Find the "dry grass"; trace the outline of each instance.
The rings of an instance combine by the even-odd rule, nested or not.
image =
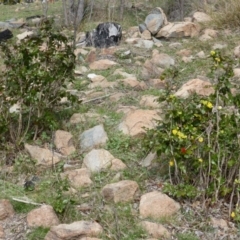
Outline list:
[[[216,28],[223,29],[229,28],[231,29],[235,29],[240,28],[240,1],[238,0],[227,0],[229,1],[221,0],[217,0],[219,1],[215,1],[215,5],[214,7],[209,5],[206,10],[211,16],[213,20],[213,24]]]

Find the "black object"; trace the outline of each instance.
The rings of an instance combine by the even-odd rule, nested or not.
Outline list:
[[[97,28],[90,32],[87,32],[85,42],[86,40],[86,46],[93,46],[99,48],[107,48],[109,47],[118,45],[122,37],[122,30],[121,25],[117,23],[107,22],[106,23],[102,23],[97,26]]]
[[[5,41],[13,37],[13,36],[12,32],[8,29],[5,30],[1,32],[0,33],[0,42]]]

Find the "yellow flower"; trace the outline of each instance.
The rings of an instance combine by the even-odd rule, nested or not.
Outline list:
[[[207,105],[205,105],[209,108],[212,108],[213,106],[211,102],[207,102]]]
[[[179,132],[175,129],[173,129],[172,132],[173,135],[175,135]]]
[[[181,132],[179,131],[178,130],[177,134],[180,139],[184,139],[188,137],[187,136]]]
[[[174,166],[174,161],[172,159],[170,162],[169,160],[169,165],[170,167]]]
[[[203,142],[203,138],[201,137],[199,137],[198,140],[200,143]]]
[[[215,61],[220,62],[221,61],[220,58],[215,58]]]
[[[236,214],[235,216],[235,212],[232,212],[231,215],[232,218],[235,218]]]
[[[216,52],[212,50],[210,53],[212,56],[216,54]]]
[[[200,158],[197,160],[201,163],[204,161],[202,160],[204,159]]]
[[[218,110],[221,110],[222,108],[222,106],[218,106]]]

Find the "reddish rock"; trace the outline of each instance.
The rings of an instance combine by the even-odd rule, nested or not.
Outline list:
[[[141,217],[146,218],[151,217],[149,218],[158,219],[162,217],[167,217],[172,215],[176,213],[180,208],[180,204],[176,202],[165,194],[164,194],[160,192],[155,191],[144,194],[141,197],[139,208],[140,213]]]
[[[77,221],[79,222],[74,222],[70,224],[61,224],[57,226],[53,226],[47,234],[44,239],[45,240],[61,240],[80,239],[86,237],[95,237],[101,234],[103,230],[101,226],[101,225],[96,222],[84,221]]]
[[[137,183],[134,181],[128,180],[124,180],[116,183],[108,184],[102,189],[102,194],[104,198],[105,199],[109,201],[114,201],[115,203],[120,202],[127,202],[133,200],[135,194],[138,189],[139,188]]]
[[[52,207],[53,206],[47,205],[42,205],[42,206],[29,212],[27,216],[27,222],[29,227],[49,227],[54,226],[59,224],[60,222],[57,216]]]
[[[1,199],[0,202],[0,220],[4,220],[5,218],[10,217],[14,215],[14,211],[13,207],[10,202],[9,200],[5,199]]]

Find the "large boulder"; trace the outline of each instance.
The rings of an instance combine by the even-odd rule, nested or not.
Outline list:
[[[157,38],[163,38],[161,37],[168,38],[175,38],[190,37],[194,37],[199,35],[200,30],[200,26],[194,23],[190,22],[173,22],[175,23],[170,23],[168,24],[162,28],[160,30],[156,35]]]
[[[150,14],[146,17],[145,22],[144,22],[147,28],[151,33],[153,35],[155,35],[160,29],[162,27],[167,24],[167,19],[165,14],[161,8],[154,8],[156,9],[152,10]],[[140,30],[141,32],[141,27]]]
[[[119,44],[122,37],[122,32],[121,25],[116,23],[110,22],[105,22],[107,23],[102,23],[97,26],[96,29],[86,33],[86,36],[77,43],[77,46],[92,46],[98,48],[106,48],[117,45]]]

